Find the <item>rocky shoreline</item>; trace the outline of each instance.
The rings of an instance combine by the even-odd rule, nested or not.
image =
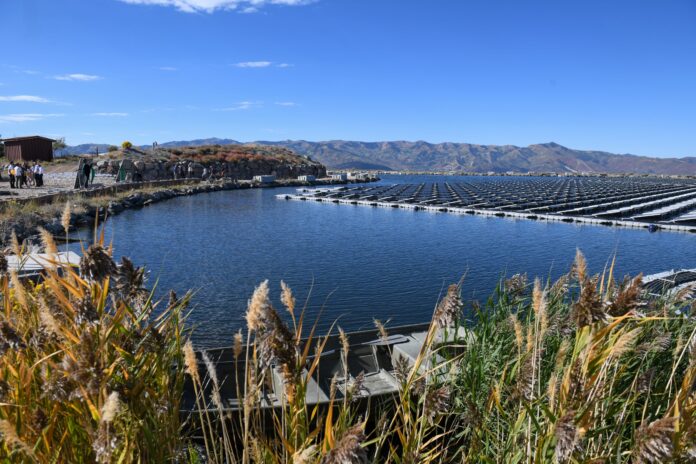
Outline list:
[[[69,221],[69,233],[81,228],[93,226],[98,219],[99,223],[110,217],[129,209],[141,208],[159,202],[179,197],[212,192],[257,188],[300,187],[307,187],[329,185],[342,185],[350,183],[369,183],[380,179],[374,178],[345,181],[329,179],[322,179],[312,182],[286,179],[282,179],[271,183],[262,184],[250,181],[235,181],[227,180],[211,182],[202,182],[198,184],[164,188],[153,191],[142,191],[134,190],[129,194],[111,199],[106,204],[98,205],[90,203],[88,198],[84,199],[86,203],[79,205],[79,211],[71,210]],[[20,243],[25,242],[39,244],[39,228],[43,228],[53,235],[58,238],[65,238],[62,210],[65,204],[61,203],[61,209],[55,208],[52,217],[42,217],[36,212],[27,211],[24,216],[4,220],[0,226],[0,241],[3,247],[7,247],[11,242],[13,232]]]

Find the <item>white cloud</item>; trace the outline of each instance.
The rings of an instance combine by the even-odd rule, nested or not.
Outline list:
[[[37,96],[29,95],[16,95],[12,96],[0,96],[0,102],[22,102],[43,103],[50,103],[51,101],[45,98]]]
[[[163,71],[171,72],[178,71],[178,68],[169,66],[163,66],[156,69]]]
[[[216,111],[229,111],[248,110],[257,107],[261,106],[264,102],[241,101],[243,102],[239,102],[233,106],[219,109]]]
[[[298,105],[294,102],[290,101],[282,101],[280,102],[275,102],[276,105],[286,107],[293,107]]]
[[[75,73],[71,74],[59,75],[53,77],[57,80],[70,81],[92,81],[101,79],[101,77],[96,75],[92,75],[79,73]]]
[[[97,113],[92,113],[92,116],[107,117],[127,117],[129,114],[125,112],[95,112]]]
[[[272,65],[272,62],[268,61],[247,61],[249,62],[244,62],[236,63],[234,66],[242,68],[263,68],[268,67]]]
[[[14,114],[0,115],[0,123],[7,122],[30,122],[39,121],[47,118],[63,116],[62,114],[51,114],[29,113],[24,113],[20,114]]]
[[[294,66],[294,65],[287,63],[280,63],[276,65],[276,66],[280,68],[288,68]]]
[[[218,10],[235,10],[245,13],[252,13],[267,5],[299,6],[313,3],[318,0],[119,0],[126,3],[141,5],[155,5],[160,6],[173,7],[180,11],[188,13],[212,13]]]

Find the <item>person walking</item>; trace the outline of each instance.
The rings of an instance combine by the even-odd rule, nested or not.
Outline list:
[[[11,188],[15,188],[16,177],[15,176],[15,168],[14,163],[10,162],[7,169],[10,185]]]

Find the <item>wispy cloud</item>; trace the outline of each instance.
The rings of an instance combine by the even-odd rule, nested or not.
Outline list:
[[[300,6],[312,3],[318,0],[120,0],[123,2],[131,4],[144,5],[155,5],[160,6],[173,7],[180,11],[188,13],[212,13],[218,10],[234,10],[244,13],[252,13],[256,12],[261,8],[268,5]]]
[[[272,62],[268,61],[249,61],[245,62],[240,62],[235,64],[234,66],[241,68],[264,68],[268,67],[272,65]]]
[[[15,95],[13,96],[0,96],[0,102],[22,102],[43,103],[50,103],[51,100],[38,96],[28,95]]]
[[[68,81],[93,81],[98,80],[103,78],[97,75],[84,74],[80,73],[75,73],[71,74],[59,75],[53,77],[57,80]]]
[[[105,117],[125,117],[129,116],[129,113],[123,112],[97,112],[91,114],[92,116]]]
[[[178,71],[178,68],[169,66],[163,66],[156,68],[161,71],[171,72]]]
[[[220,108],[215,111],[230,111],[247,110],[258,107],[262,106],[263,102],[242,101],[230,107]]]
[[[293,64],[285,63],[280,63],[276,65],[276,66],[280,68],[287,68],[295,66]]]
[[[23,113],[19,114],[12,114],[0,115],[0,123],[15,122],[19,123],[24,122],[33,122],[42,120],[47,118],[54,117],[59,117],[64,115],[62,114],[52,114],[30,113]]]
[[[275,102],[275,105],[286,107],[292,107],[297,106],[297,103],[290,101],[283,101],[279,102]]]

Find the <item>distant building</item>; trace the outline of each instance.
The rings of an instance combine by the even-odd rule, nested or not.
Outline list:
[[[302,175],[297,177],[299,181],[308,182],[314,182],[316,179],[317,178],[313,175]]]
[[[275,181],[277,176],[273,175],[258,175],[253,177],[253,181],[255,182],[264,183],[271,183]]]
[[[9,160],[14,162],[29,161],[53,161],[53,139],[40,136],[27,136],[25,137],[20,137],[3,139],[5,147],[5,155]]]
[[[336,180],[345,181],[348,179],[347,174],[343,173],[338,173],[336,174],[332,174],[331,177],[332,180]]]

